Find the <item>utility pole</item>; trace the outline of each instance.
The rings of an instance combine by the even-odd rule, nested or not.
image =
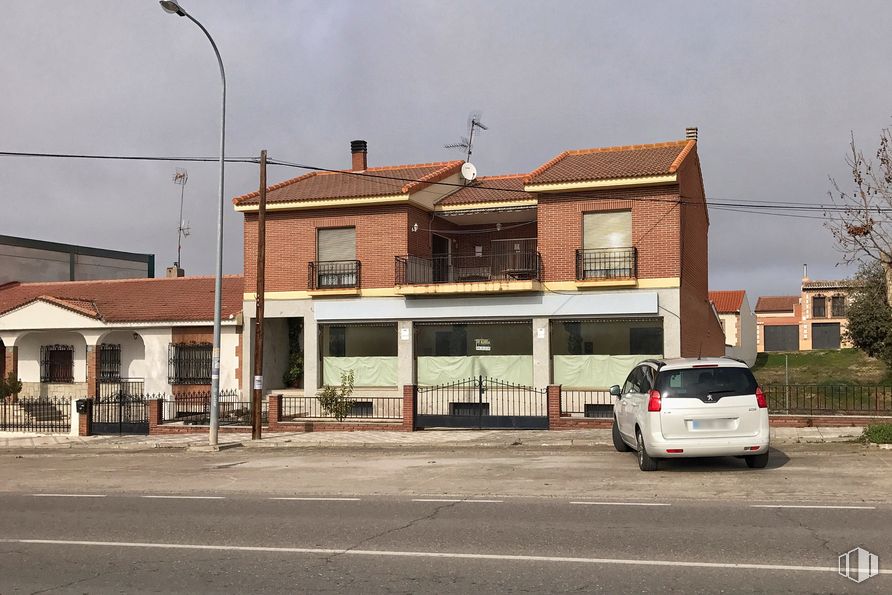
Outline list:
[[[260,157],[260,181],[257,238],[256,297],[254,363],[254,377],[252,407],[252,440],[261,440],[263,376],[263,337],[264,315],[265,271],[265,231],[267,180],[267,151],[262,149]]]

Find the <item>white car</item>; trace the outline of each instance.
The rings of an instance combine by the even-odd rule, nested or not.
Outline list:
[[[769,424],[767,400],[746,364],[730,358],[646,360],[632,369],[622,388],[615,384],[609,391],[614,397],[613,443],[618,452],[637,450],[639,466],[642,471],[656,471],[658,460],[664,458],[731,456],[743,457],[750,468],[765,468],[769,455]]]

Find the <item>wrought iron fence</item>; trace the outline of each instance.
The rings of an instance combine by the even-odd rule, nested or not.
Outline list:
[[[535,251],[515,251],[477,256],[441,256],[426,258],[411,255],[395,257],[395,284],[400,285],[504,281],[529,280],[541,280],[542,267],[540,254]]]
[[[768,400],[768,408],[771,413],[840,415],[892,415],[892,386],[805,385],[765,385],[763,390]]]
[[[145,395],[144,378],[119,378],[115,380],[104,380],[100,379],[99,388],[99,396],[102,398],[110,397],[121,394],[126,395]]]
[[[348,399],[350,407],[344,420],[380,420],[385,421],[402,420],[402,410],[403,398],[399,396],[376,396],[354,395]],[[280,420],[289,421],[333,420],[336,416],[324,407],[316,396],[294,396],[288,395],[281,398]]]
[[[635,247],[627,248],[589,249],[576,249],[576,280],[623,279],[637,279],[637,252]]]
[[[346,260],[344,261],[312,261],[308,263],[308,286],[310,290],[321,289],[354,288],[361,287],[361,262],[357,260]]]
[[[20,397],[14,402],[10,402],[0,399],[0,430],[7,431],[46,432],[69,432],[71,428],[71,399],[66,397],[48,397],[26,398]]]
[[[172,397],[166,397],[162,405],[162,423],[173,423],[177,422],[189,425],[210,425],[210,418],[211,396],[209,392],[201,392],[176,395]],[[220,425],[251,425],[251,402],[241,400],[240,391],[220,391],[218,405],[218,420]],[[267,402],[263,401],[261,412],[262,423],[268,423],[268,407]]]
[[[607,390],[573,389],[561,389],[561,413],[572,416],[591,418],[604,418],[609,419],[613,417],[613,398]]]

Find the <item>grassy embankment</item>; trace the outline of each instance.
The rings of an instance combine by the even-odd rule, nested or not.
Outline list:
[[[843,349],[841,350],[818,350],[806,352],[783,352],[760,353],[753,368],[753,372],[759,384],[783,384],[785,379],[785,355],[787,360],[790,385],[892,385],[892,376],[889,369],[883,362],[869,357],[857,349]]]

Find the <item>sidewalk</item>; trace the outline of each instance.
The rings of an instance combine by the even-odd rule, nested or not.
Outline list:
[[[252,441],[249,433],[239,434],[221,433],[218,440],[221,448],[240,446],[248,448],[305,448],[320,447],[343,448],[429,448],[446,447],[501,448],[514,446],[541,447],[576,447],[611,446],[611,431],[607,429],[584,430],[430,430],[414,432],[377,432],[373,431],[286,433],[266,433],[261,441]],[[110,449],[147,450],[159,448],[184,449],[198,449],[208,444],[208,434],[161,435],[157,436],[110,435],[83,437],[54,434],[32,434],[0,432],[0,450],[21,448],[76,449]],[[824,428],[771,428],[772,445],[847,442],[862,436],[863,427]]]

